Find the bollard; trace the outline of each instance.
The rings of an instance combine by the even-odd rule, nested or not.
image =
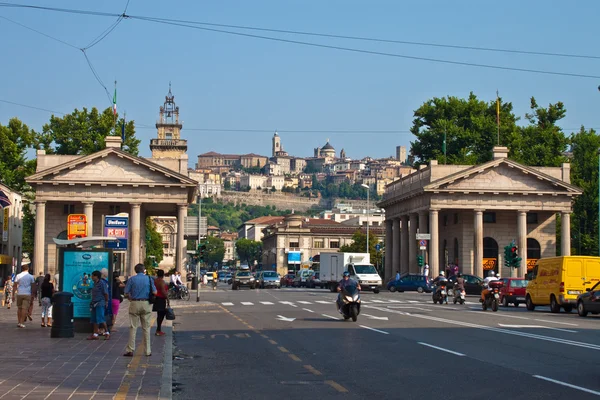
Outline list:
[[[198,286],[198,279],[195,275],[192,279],[191,284],[191,290],[196,290]]]
[[[51,338],[70,338],[74,337],[73,310],[73,304],[71,300],[73,294],[68,292],[58,292],[53,295],[52,300],[53,309],[52,312],[52,319]]]

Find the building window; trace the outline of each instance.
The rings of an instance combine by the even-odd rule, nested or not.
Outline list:
[[[454,224],[458,224],[459,219],[459,215],[458,213],[454,213]]]
[[[75,205],[73,204],[64,204],[63,207],[63,214],[65,215],[74,214],[75,212]]]
[[[289,247],[294,248],[300,248],[298,239],[290,239],[289,246]]]
[[[320,248],[318,249],[324,248],[324,244],[323,240],[314,240],[314,242],[313,247],[316,248]]]
[[[330,241],[330,245],[329,247],[333,249],[338,249],[340,247],[339,242],[340,241]]]
[[[527,224],[538,224],[538,214],[536,213],[527,213],[526,220],[527,218]]]
[[[109,207],[109,211],[110,215],[115,215],[120,213],[121,212],[120,205],[110,205]]]
[[[163,249],[168,249],[169,248],[169,244],[167,243],[163,243]]]
[[[496,223],[496,213],[494,212],[484,212],[483,215],[483,222],[486,223]]]

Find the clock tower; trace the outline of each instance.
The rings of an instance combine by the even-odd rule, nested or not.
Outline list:
[[[169,82],[169,91],[164,103],[160,108],[160,115],[156,125],[158,135],[157,139],[151,139],[150,148],[152,152],[152,158],[156,159],[165,158],[179,158],[187,152],[187,140],[182,139],[180,134],[182,127],[179,117],[179,108],[175,103],[171,90],[171,85]]]

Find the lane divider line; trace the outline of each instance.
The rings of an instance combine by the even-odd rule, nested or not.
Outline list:
[[[275,341],[271,339],[269,339],[269,342],[274,345],[275,345],[279,344]]]
[[[535,321],[551,323],[559,324],[563,325],[574,326],[576,327],[580,325],[577,324],[569,323],[554,321],[539,319],[535,319]]]
[[[554,383],[560,385],[574,389],[589,393],[598,396],[600,396],[600,392],[589,389],[564,382],[556,380],[546,377],[538,375],[533,375],[533,377],[539,379]]]
[[[538,325],[516,325],[502,324],[498,323],[499,327],[513,328],[520,329],[518,328],[525,329],[547,329],[565,332],[572,333],[577,333],[578,331],[560,328],[549,327]]]
[[[348,393],[348,390],[344,387],[338,383],[332,380],[327,380],[323,382],[336,390],[341,393]]]
[[[281,352],[285,353],[289,353],[289,352],[285,347],[281,346],[278,347],[278,348]]]
[[[432,345],[427,343],[421,342],[417,342],[418,344],[435,349],[449,353],[454,355],[461,356],[465,356],[465,354],[457,352],[452,351],[447,349]]]
[[[370,330],[376,332],[388,335],[390,333],[385,331],[377,329],[362,325],[358,325],[362,328]]]
[[[314,366],[308,365],[304,365],[305,370],[306,369],[313,374],[317,376],[321,376],[323,374],[318,370],[313,367]]]
[[[297,362],[301,362],[302,360],[297,356],[293,354],[288,354],[289,357],[293,360]]]
[[[322,314],[322,316],[335,320],[339,320],[338,319],[337,317],[329,316],[331,315]]]
[[[303,308],[303,310],[311,313],[313,313],[315,312],[311,310],[306,308]]]

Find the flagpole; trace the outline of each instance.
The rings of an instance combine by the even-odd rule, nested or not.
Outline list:
[[[448,164],[447,163],[447,123],[445,124],[444,139],[444,165]]]
[[[113,106],[113,111],[114,129],[114,133],[116,136],[116,125],[117,119],[116,104],[117,86],[117,82],[115,79],[114,83],[114,87]]]
[[[500,136],[500,111],[499,94],[497,89],[497,102],[496,106],[497,116],[497,145],[500,146],[499,138]]]

